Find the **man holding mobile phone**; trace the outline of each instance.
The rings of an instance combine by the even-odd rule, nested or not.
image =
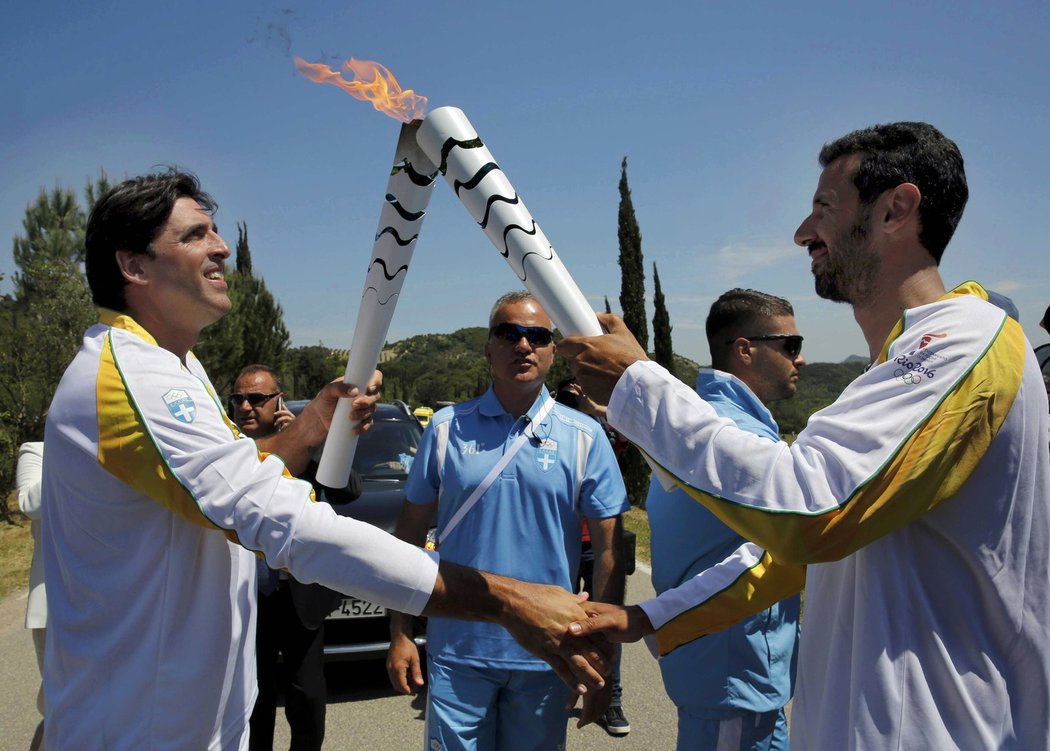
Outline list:
[[[229,402],[229,413],[242,432],[251,437],[263,437],[282,430],[296,418],[286,407],[284,401],[284,396],[279,377],[269,366],[255,363],[244,368],[236,378]]]
[[[292,748],[319,751],[324,740],[327,691],[323,667],[324,619],[339,602],[340,594],[319,584],[304,584],[286,572],[272,569],[260,558],[257,562],[258,600],[256,635],[256,665],[259,694],[250,719],[249,751],[272,750],[280,681],[279,663],[283,657],[285,675],[285,715],[289,723]],[[244,434],[253,439],[274,435],[296,419],[285,405],[283,387],[278,373],[267,365],[253,364],[242,369],[235,380],[228,407],[231,417]],[[346,499],[351,500],[360,495],[360,478],[352,476]],[[302,479],[312,479],[314,464],[298,476]],[[318,499],[325,496],[315,487]]]

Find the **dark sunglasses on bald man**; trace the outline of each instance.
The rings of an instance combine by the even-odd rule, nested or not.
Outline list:
[[[539,326],[525,326],[509,323],[501,323],[489,329],[490,337],[498,338],[517,345],[523,336],[531,346],[547,346],[553,341],[553,333],[549,329]]]
[[[775,334],[777,335],[748,336],[740,337],[751,341],[783,341],[784,352],[793,359],[798,357],[801,351],[803,341],[803,337],[799,335]],[[737,340],[727,340],[725,344],[732,344]]]
[[[275,392],[267,394],[254,392],[248,393],[234,393],[230,395],[229,403],[232,408],[238,408],[245,400],[253,408],[258,407],[264,404],[274,397],[279,395],[282,392]]]

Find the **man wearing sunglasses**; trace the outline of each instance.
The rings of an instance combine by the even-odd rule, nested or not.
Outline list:
[[[493,382],[482,397],[436,412],[426,429],[406,486],[406,500],[395,534],[422,546],[437,502],[437,542],[443,558],[520,579],[574,588],[581,554],[581,516],[587,519],[595,555],[593,598],[622,602],[624,579],[621,557],[621,513],[629,509],[625,488],[612,449],[598,423],[555,401],[543,385],[555,353],[551,319],[527,291],[504,294],[492,308],[484,352]],[[499,625],[430,618],[427,629],[428,682],[426,747],[457,751],[517,751],[565,748],[568,692],[545,663],[528,654]],[[392,620],[388,669],[393,687],[405,694],[423,687],[419,651],[411,639],[408,619],[398,613]],[[610,680],[601,700],[607,703]]]
[[[284,392],[280,385],[278,374],[266,365],[249,365],[237,375],[228,404],[228,412],[243,433],[252,437],[265,437],[281,431],[296,418],[284,405]]]
[[[99,198],[88,222],[85,245],[88,282],[100,315],[57,388],[46,422],[43,469],[43,548],[49,607],[44,676],[46,702],[45,747],[83,750],[248,748],[248,718],[256,696],[255,663],[256,555],[301,579],[408,612],[499,621],[555,667],[561,677],[581,692],[602,686],[607,666],[598,643],[561,637],[572,618],[585,616],[577,597],[559,588],[522,583],[443,561],[368,524],[337,515],[327,503],[316,503],[309,483],[293,477],[323,443],[339,397],[353,399],[350,418],[369,428],[382,379],[378,373],[362,392],[341,382],[329,383],[286,429],[255,441],[242,436],[229,419],[203,367],[191,353],[201,331],[231,310],[223,271],[230,252],[211,218],[217,206],[192,174],[173,171],[126,180]],[[588,719],[600,692],[592,691],[583,700]]]
[[[775,603],[729,628],[684,644],[659,660],[666,691],[678,709],[678,750],[717,748],[726,751],[787,748],[787,727],[784,708],[793,694],[800,602],[797,594]],[[767,405],[794,396],[800,371],[805,362],[791,304],[785,299],[750,289],[733,289],[720,296],[712,305],[705,325],[713,367],[700,369],[695,390],[721,417],[731,420],[739,428],[774,443],[780,440],[779,429]],[[654,476],[646,502],[651,534],[652,580],[657,594],[672,590],[727,558],[747,541],[681,489],[665,489]]]
[[[256,659],[259,694],[251,715],[249,751],[272,751],[278,696],[281,692],[280,663],[287,678],[283,683],[285,713],[290,729],[290,747],[302,751],[320,750],[324,739],[327,691],[324,669],[324,619],[341,600],[341,594],[319,584],[302,583],[287,572],[272,569],[260,558],[257,563],[258,597],[256,636]],[[235,380],[228,404],[229,413],[242,433],[253,439],[264,439],[284,429],[296,419],[284,403],[284,390],[278,373],[264,364],[253,364],[242,369]],[[360,478],[352,471],[350,485],[338,494],[315,485],[313,478],[317,464],[312,462],[300,478],[310,480],[319,500],[343,503],[356,499],[361,493]]]
[[[810,213],[796,230],[795,242],[807,251],[818,296],[849,304],[868,345],[871,365],[828,407],[814,414],[791,446],[753,436],[722,419],[708,403],[649,361],[618,318],[600,315],[608,336],[564,339],[559,348],[574,360],[573,371],[592,398],[608,400],[608,421],[647,453],[689,493],[749,541],[731,557],[654,600],[626,609],[591,605],[605,613],[574,633],[598,626],[630,639],[655,630],[663,654],[805,587],[805,615],[791,723],[791,745],[806,749],[1047,749],[1050,706],[1050,458],[1046,441],[1047,407],[1036,357],[1020,326],[973,281],[947,290],[937,267],[962,215],[968,194],[962,156],[956,144],[926,122],[899,122],[858,130],[822,147],[821,172]]]

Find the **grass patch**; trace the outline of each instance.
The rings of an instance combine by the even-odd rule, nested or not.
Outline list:
[[[13,493],[4,501],[14,521],[9,523],[0,522],[0,598],[5,597],[15,591],[28,586],[29,575],[33,546],[29,520],[24,517],[17,509],[17,501]]]
[[[650,551],[651,547],[650,532],[647,514],[645,510],[633,507],[623,515],[625,528],[636,535],[636,558],[647,563],[651,561]]]

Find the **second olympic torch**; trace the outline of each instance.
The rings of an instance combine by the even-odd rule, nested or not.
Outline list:
[[[344,380],[363,390],[371,378],[385,342],[397,300],[407,273],[438,169],[417,146],[416,135],[421,121],[415,120],[402,126],[384,204],[382,209],[363,291]],[[357,441],[349,418],[350,399],[340,399],[334,414],[316,475],[318,481],[327,487],[342,488],[348,483]]]
[[[562,334],[595,336],[603,333],[595,314],[542,231],[462,111],[453,107],[442,107],[429,112],[419,129],[417,137],[421,149],[443,174],[461,201],[526,287],[539,302]]]

